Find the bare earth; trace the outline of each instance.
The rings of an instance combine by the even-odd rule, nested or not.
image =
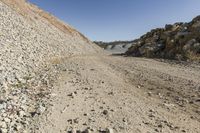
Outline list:
[[[72,131],[75,133],[79,130],[83,133],[83,131],[93,133],[154,133],[158,132],[169,133],[200,133],[200,65],[189,63],[179,63],[172,61],[147,59],[143,58],[123,57],[106,55],[102,50],[73,28],[35,6],[26,2],[26,0],[0,0],[0,84],[0,133],[27,133],[31,132],[36,133],[66,133]]]
[[[182,64],[170,61],[163,61],[140,58],[124,57],[101,55],[82,55],[66,59],[62,64],[65,70],[56,82],[52,94],[52,99],[50,99],[52,106],[48,108],[47,112],[39,121],[36,132],[48,133],[67,132],[74,130],[83,132],[87,129],[92,133],[105,132],[109,129],[108,133],[114,131],[114,133],[152,133],[156,132],[171,133],[179,133],[183,132],[192,133],[200,133],[200,67],[199,65],[182,63]]]

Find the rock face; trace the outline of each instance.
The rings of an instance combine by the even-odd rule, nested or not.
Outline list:
[[[165,58],[172,59],[185,60],[189,60],[200,61],[200,16],[195,17],[191,22],[187,23],[176,23],[172,25],[166,25],[165,28],[161,28],[155,29],[142,36],[142,37],[134,41],[136,44],[129,48],[129,49],[126,53],[127,55],[134,56],[140,56],[154,58]]]
[[[95,53],[100,51],[97,46],[92,43],[79,32],[47,13],[43,11],[35,6],[28,3],[23,0],[0,0],[0,122],[1,120],[0,128],[0,132],[22,132],[21,129],[29,129],[29,120],[45,111],[45,103],[43,103],[44,98],[49,98],[48,91],[50,90],[44,90],[51,87],[51,79],[54,78],[57,72],[58,66],[62,59],[74,55]]]

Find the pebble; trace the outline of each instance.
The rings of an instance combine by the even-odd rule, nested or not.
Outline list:
[[[2,131],[0,132],[4,133],[8,133],[8,130],[4,128],[0,130]]]
[[[10,123],[12,121],[8,118],[4,118],[4,120],[6,123]]]
[[[4,104],[0,104],[0,110],[4,109]]]
[[[161,128],[163,127],[162,124],[159,124],[158,127]]]
[[[91,133],[91,130],[90,129],[86,129],[85,132],[86,133]]]
[[[82,114],[85,116],[88,116],[88,114],[86,113]]]
[[[77,129],[72,129],[71,133],[77,133],[76,130]]]
[[[79,123],[79,122],[78,118],[77,118],[72,121],[77,124]]]
[[[19,116],[22,117],[26,114],[25,113],[24,111],[19,111]]]
[[[17,132],[18,131],[22,128],[20,125],[16,125]]]
[[[45,112],[46,108],[42,105],[40,105],[38,109],[38,113],[43,114]]]
[[[7,126],[6,122],[1,122],[0,125],[2,128],[7,128]]]
[[[113,129],[111,128],[107,128],[106,131],[106,133],[114,133]]]
[[[105,109],[103,112],[104,115],[107,115],[108,113],[107,109],[106,111]]]
[[[148,92],[148,95],[151,96],[152,96],[152,92]]]
[[[2,116],[5,117],[8,115],[5,113],[3,113]]]
[[[76,97],[75,96],[75,93],[74,92],[68,95],[69,96],[72,98]]]
[[[186,132],[186,130],[181,130],[182,132]]]
[[[159,130],[157,129],[154,130],[157,132],[159,132]]]
[[[139,89],[142,87],[139,85],[136,87]]]

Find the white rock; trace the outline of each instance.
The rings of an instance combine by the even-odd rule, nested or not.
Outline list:
[[[19,111],[19,116],[22,117],[26,114],[24,111]]]
[[[114,133],[113,129],[111,128],[107,128],[106,131],[106,133]]]
[[[76,130],[77,129],[72,129],[71,133],[72,132],[73,133],[77,133]]]
[[[38,109],[38,113],[42,113],[41,114],[45,112],[46,108],[44,106],[40,105]]]
[[[1,122],[0,125],[0,127],[5,128],[7,128],[7,126],[6,122]]]
[[[4,120],[6,123],[10,123],[12,121],[8,118],[4,118]]]
[[[2,133],[8,133],[8,130],[6,128],[2,128],[4,129],[1,129]]]

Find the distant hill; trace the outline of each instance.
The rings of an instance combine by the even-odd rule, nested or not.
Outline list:
[[[132,56],[139,56],[153,58],[163,58],[172,59],[185,60],[196,61],[200,61],[200,16],[195,17],[191,22],[187,23],[176,23],[172,25],[166,25],[165,28],[160,28],[154,29],[142,36],[138,39],[134,41],[135,43],[136,44],[131,46],[126,53],[127,55]]]
[[[119,41],[109,42],[95,41],[94,43],[101,47],[102,48],[114,54],[121,54],[125,53],[128,49],[129,48],[134,44],[134,41]]]

